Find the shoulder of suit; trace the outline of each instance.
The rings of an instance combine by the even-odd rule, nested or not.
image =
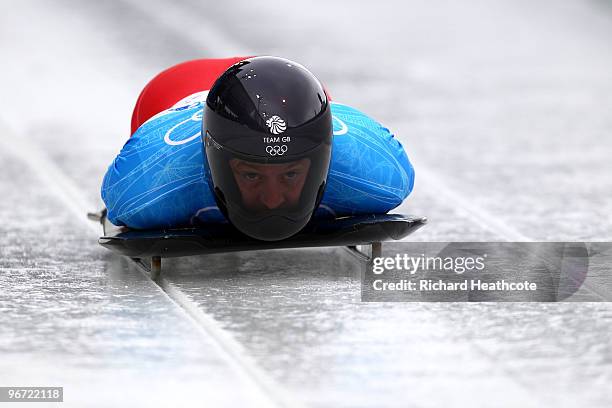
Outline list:
[[[177,112],[191,109],[205,105],[206,100],[209,90],[193,93],[177,102],[169,108],[165,110],[158,113],[150,118],[141,125],[142,126],[148,123],[161,117],[169,115]]]

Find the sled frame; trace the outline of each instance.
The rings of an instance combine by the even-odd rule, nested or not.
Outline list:
[[[209,237],[199,237],[197,228],[166,230],[137,231],[115,226],[106,219],[106,208],[98,212],[88,214],[88,219],[102,223],[104,236],[99,239],[100,244],[115,252],[125,255],[150,274],[151,278],[156,281],[162,278],[162,258],[257,250],[332,246],[341,248],[360,263],[363,273],[372,273],[374,259],[382,255],[383,241],[400,239],[410,234],[425,224],[427,218],[387,214],[355,217],[345,217],[341,219],[322,221],[305,233],[301,233],[287,240],[278,241],[273,243],[254,240],[236,235],[221,237],[220,244]],[[227,233],[228,226],[224,226],[220,233]],[[181,249],[181,242],[190,248]],[[198,248],[197,243],[210,245]],[[363,234],[357,226],[365,230]]]

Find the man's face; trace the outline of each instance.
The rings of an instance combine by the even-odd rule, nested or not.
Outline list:
[[[268,210],[292,207],[298,203],[310,165],[310,161],[307,157],[290,163],[276,164],[260,164],[232,158],[229,163],[241,193],[244,206],[251,210]]]

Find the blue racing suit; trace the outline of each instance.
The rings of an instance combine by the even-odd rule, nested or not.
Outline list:
[[[210,222],[227,222],[215,203],[213,190],[208,185],[208,164],[203,155],[201,131],[201,123],[207,91],[191,95],[143,123],[125,144],[106,172],[101,189],[101,196],[108,210],[107,218],[114,224],[140,229],[186,226]],[[326,188],[315,217],[332,217],[360,214],[385,213],[399,205],[413,189],[414,171],[402,146],[387,129],[355,108],[331,101],[333,121],[333,139],[331,161]]]

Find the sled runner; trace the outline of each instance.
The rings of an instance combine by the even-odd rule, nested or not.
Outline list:
[[[97,242],[112,251],[131,258],[151,273],[152,279],[157,279],[161,272],[161,258],[257,250],[333,246],[344,247],[365,264],[365,268],[371,268],[372,259],[381,255],[382,242],[401,239],[407,236],[425,224],[427,218],[395,214],[382,214],[344,217],[326,220],[313,220],[299,233],[287,239],[279,241],[260,241],[249,237],[239,232],[230,224],[203,224],[197,227],[153,230],[134,230],[124,227],[118,227],[109,222],[106,217],[106,209],[96,213],[89,213],[88,217],[103,224],[103,235]],[[367,251],[358,250],[357,246],[369,247]],[[142,259],[151,259],[150,267]]]

